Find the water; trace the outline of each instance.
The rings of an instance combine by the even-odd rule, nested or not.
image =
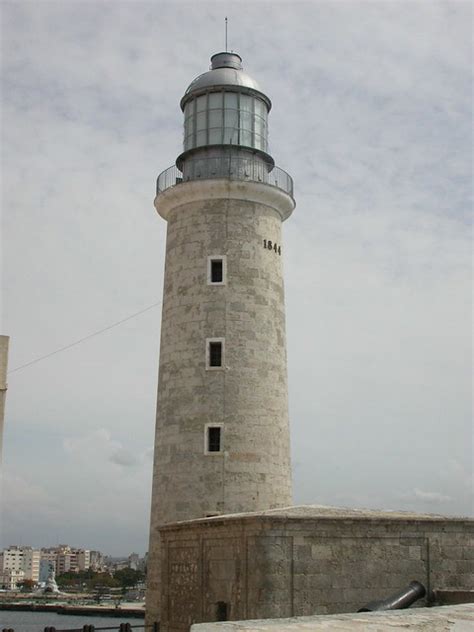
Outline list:
[[[0,631],[3,628],[11,628],[16,632],[43,632],[45,626],[55,626],[58,630],[70,628],[81,629],[84,624],[91,624],[95,626],[114,626],[117,631],[120,623],[129,623],[133,626],[144,626],[144,620],[140,618],[115,617],[89,616],[81,616],[62,615],[54,613],[44,612],[38,612],[4,611],[0,610]],[[137,627],[134,632],[144,632],[144,628]]]

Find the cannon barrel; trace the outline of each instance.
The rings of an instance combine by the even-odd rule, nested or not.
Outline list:
[[[383,600],[369,602],[365,607],[359,609],[358,612],[366,612],[387,610],[404,609],[409,607],[416,601],[426,595],[426,589],[419,581],[411,581],[407,587],[400,591]]]

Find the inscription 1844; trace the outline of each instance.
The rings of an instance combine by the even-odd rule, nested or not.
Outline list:
[[[279,255],[281,255],[281,246],[271,240],[264,239],[263,241],[263,245],[265,249],[272,250]]]

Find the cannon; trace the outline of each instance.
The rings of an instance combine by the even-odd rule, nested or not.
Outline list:
[[[365,606],[359,609],[358,612],[367,612],[388,610],[403,609],[410,607],[414,602],[426,595],[426,590],[422,583],[415,580],[410,582],[410,583],[407,587],[383,600],[377,600],[370,602]]]

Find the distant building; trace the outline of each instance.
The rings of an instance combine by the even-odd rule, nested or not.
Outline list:
[[[57,574],[59,575],[68,572],[72,572],[76,570],[77,564],[77,557],[76,555],[69,546],[62,546],[58,547],[57,556]]]
[[[5,590],[15,590],[18,588],[18,584],[25,579],[25,575],[24,571],[20,570],[7,569],[0,571],[0,587]]]
[[[128,558],[128,567],[132,569],[133,570],[138,570],[139,568],[140,562],[140,558],[139,554],[135,553],[131,553]]]
[[[77,566],[78,571],[84,571],[90,569],[90,551],[81,549],[76,552]]]
[[[113,564],[112,568],[112,572],[115,572],[129,568],[129,564],[128,560],[122,560]]]
[[[140,558],[137,570],[138,570],[146,574],[147,566],[147,554],[144,556],[146,557]]]
[[[25,573],[25,579],[30,579],[34,581],[34,582],[38,582],[39,578],[40,562],[40,551],[29,548],[24,548],[23,569]]]
[[[0,557],[0,573],[4,574],[4,579],[3,583],[14,583],[19,580],[19,572],[23,573],[22,579],[28,579],[37,582],[39,581],[40,561],[40,551],[29,547],[10,546],[9,548],[4,550]],[[5,573],[11,571],[8,581],[6,578],[7,576]]]
[[[58,575],[69,572],[78,572],[88,570],[90,567],[91,551],[84,549],[79,549],[73,548],[68,545],[60,545],[54,548],[41,549],[41,558],[51,564],[52,564],[56,575]]]
[[[86,571],[90,568],[97,571],[105,570],[104,557],[99,551],[75,548],[62,544],[56,547],[38,549],[28,546],[11,546],[0,553],[0,586],[5,585],[12,586],[22,579],[30,579],[35,582],[45,582],[51,570],[57,575],[68,572],[77,572]]]

